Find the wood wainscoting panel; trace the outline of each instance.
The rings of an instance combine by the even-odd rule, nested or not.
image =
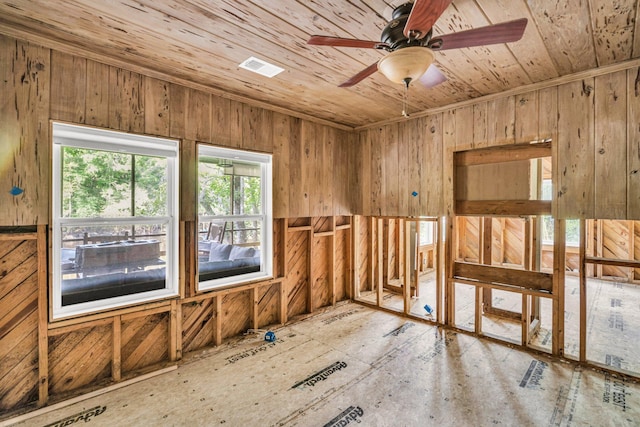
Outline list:
[[[192,351],[215,344],[214,343],[215,321],[213,298],[209,298],[198,301],[190,302],[182,305],[182,330],[183,354]]]
[[[91,385],[110,378],[111,374],[112,348],[112,341],[113,337],[111,324],[92,326],[57,335],[50,336],[48,340],[49,376],[49,394],[51,395],[67,392]]]
[[[122,336],[121,340],[122,344],[122,372],[125,373],[142,369],[161,362],[169,360],[169,319],[170,315],[169,311],[144,316],[140,316],[137,312],[138,317],[128,318],[123,317],[122,326]]]
[[[287,296],[287,319],[306,312],[308,294],[309,270],[308,272],[309,252],[309,233],[305,231],[291,231],[291,227],[287,236],[287,263],[288,269],[285,281],[285,288]]]
[[[325,307],[331,305],[332,301],[332,291],[330,275],[333,273],[330,270],[330,258],[332,254],[331,236],[325,236],[321,237],[314,237],[313,244],[313,256],[311,260],[312,268],[312,286],[311,290],[312,296],[312,306],[314,310],[321,307]]]
[[[0,413],[16,407],[25,405],[38,399],[38,290],[36,240],[1,240],[0,245]]]
[[[257,287],[255,292],[257,293],[257,326],[260,328],[279,323],[278,313],[279,315],[279,284],[278,283]]]
[[[218,296],[218,298],[222,298],[221,311],[218,315],[221,316],[222,326],[222,339],[241,334],[251,328],[252,303],[250,290],[236,292],[230,293],[223,296]]]

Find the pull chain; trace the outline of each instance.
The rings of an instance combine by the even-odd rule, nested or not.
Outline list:
[[[403,106],[402,115],[405,117],[409,117],[408,108],[408,93],[409,85],[411,82],[411,78],[408,77],[403,80],[405,87],[404,86],[403,101]]]

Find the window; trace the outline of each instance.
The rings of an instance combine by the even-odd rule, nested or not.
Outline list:
[[[178,145],[176,141],[58,123],[53,123],[53,319],[178,295],[177,264],[178,172],[177,167]]]
[[[267,155],[200,145],[198,166],[199,186],[199,226],[198,251],[199,289],[204,290],[268,277],[272,276],[272,261],[271,156]]]
[[[419,245],[422,246],[430,245],[434,243],[434,231],[433,222],[429,221],[419,221],[420,232],[419,241]]]

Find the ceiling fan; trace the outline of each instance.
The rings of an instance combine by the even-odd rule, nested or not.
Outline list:
[[[373,41],[314,35],[308,40],[308,44],[338,47],[370,48],[384,50],[390,53],[338,86],[351,87],[379,70],[392,82],[405,84],[405,91],[411,82],[420,79],[429,88],[446,81],[446,77],[433,65],[434,51],[512,42],[519,40],[523,35],[527,22],[525,18],[454,33],[433,37],[432,27],[447,7],[451,4],[452,0],[415,0],[396,7],[389,22],[382,32],[380,41]]]

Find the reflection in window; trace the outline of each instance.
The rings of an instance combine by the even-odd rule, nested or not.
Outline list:
[[[208,289],[268,277],[272,275],[271,174],[271,156],[234,150],[224,149],[201,145],[199,149],[198,175],[199,179],[199,227],[198,249],[199,289]]]
[[[90,128],[54,123],[53,128],[54,151],[53,156],[53,200],[54,208],[53,317],[57,318],[141,302],[177,294],[177,224],[177,196],[176,167],[178,143],[174,141]]]

